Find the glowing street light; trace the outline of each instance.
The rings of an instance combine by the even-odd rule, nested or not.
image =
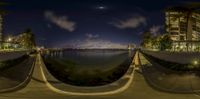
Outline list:
[[[196,60],[194,61],[193,62],[194,65],[198,65],[200,63]]]
[[[12,41],[12,38],[10,36],[7,41],[10,42]]]

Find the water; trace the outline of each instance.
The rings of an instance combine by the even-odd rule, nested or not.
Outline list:
[[[83,86],[90,86],[103,85],[115,81],[124,75],[131,63],[134,52],[133,51],[123,50],[64,50],[66,51],[58,52],[54,52],[44,55],[44,60],[47,67],[52,74],[54,76],[60,80],[66,83],[74,85]]]

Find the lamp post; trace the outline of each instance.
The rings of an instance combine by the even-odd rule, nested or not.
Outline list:
[[[12,38],[10,37],[9,36],[7,41],[10,43],[12,42]]]
[[[7,44],[8,42],[7,47],[10,51],[12,44],[13,38],[12,37],[8,37],[7,40]]]

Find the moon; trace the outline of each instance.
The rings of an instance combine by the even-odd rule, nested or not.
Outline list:
[[[108,8],[105,6],[97,6],[96,9],[101,10],[106,10]]]

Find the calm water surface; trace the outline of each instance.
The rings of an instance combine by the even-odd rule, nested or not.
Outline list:
[[[44,60],[47,67],[52,74],[59,79],[65,82],[73,84],[73,82],[80,84],[87,85],[87,83],[91,83],[91,81],[94,82],[93,80],[101,79],[102,83],[109,82],[113,82],[109,80],[116,80],[120,78],[126,71],[130,65],[133,57],[134,51],[124,50],[64,50],[66,51],[56,52],[51,52],[48,54],[44,55]]]

